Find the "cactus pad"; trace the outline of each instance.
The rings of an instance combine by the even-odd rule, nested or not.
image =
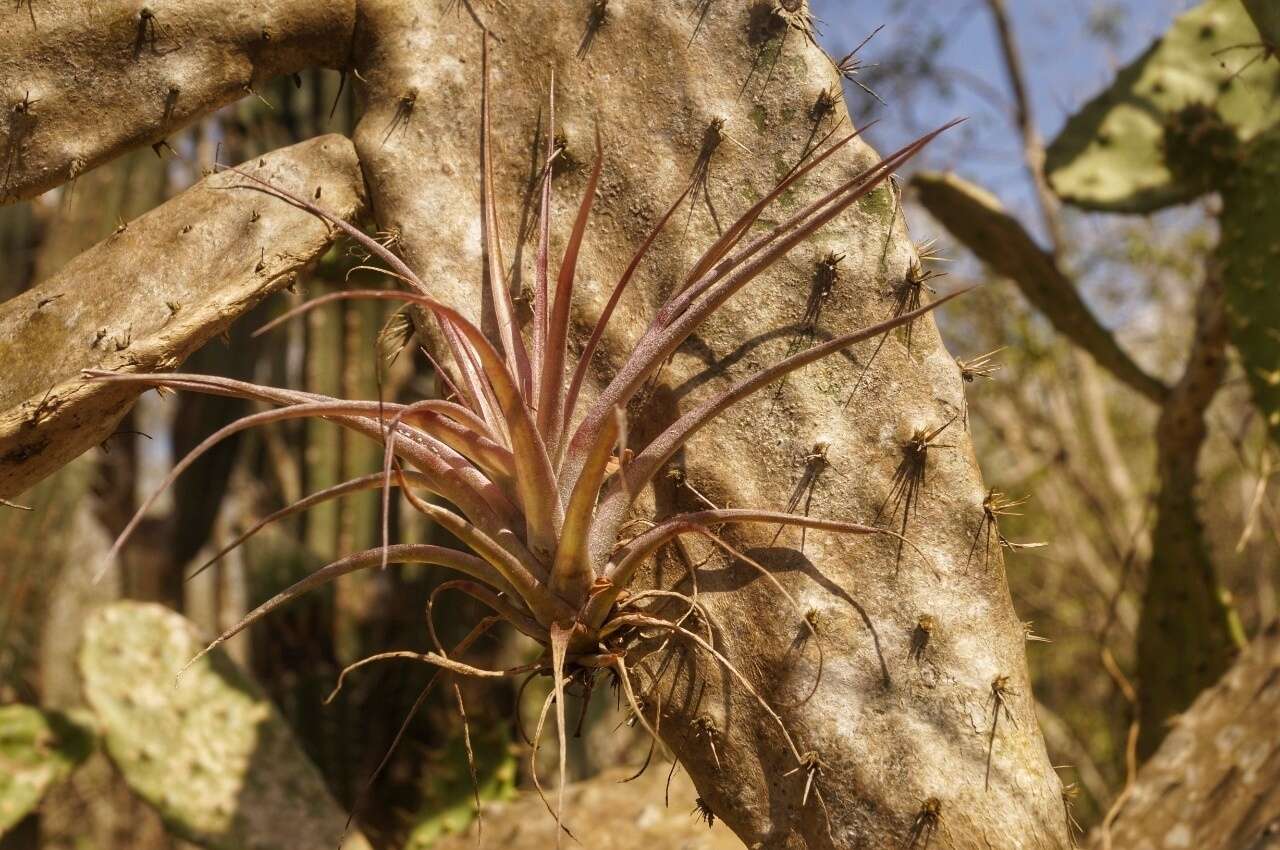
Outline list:
[[[41,710],[25,705],[0,706],[0,835],[4,834],[35,808],[49,788],[67,777],[89,754],[94,746],[92,733],[63,714]]]
[[[169,829],[182,837],[215,850],[314,850],[318,848],[368,849],[367,841],[353,830],[341,843],[346,815],[331,798],[317,770],[300,749],[279,713],[248,677],[221,650],[202,657],[174,683],[178,671],[204,646],[193,623],[160,605],[124,602],[102,608],[87,622],[80,658],[85,694],[102,727],[106,750],[132,789],[158,810]]]
[[[1176,19],[1170,30],[1141,56],[1119,72],[1114,82],[1072,117],[1047,151],[1046,172],[1053,189],[1067,202],[1087,209],[1144,213],[1192,199],[1209,189],[1223,151],[1223,135],[1246,143],[1280,120],[1280,62],[1255,62],[1240,71],[1250,59],[1245,46],[1259,44],[1259,33],[1239,0],[1209,0]],[[1206,144],[1190,146],[1196,158],[1189,163],[1169,162],[1166,137],[1177,137],[1181,142],[1174,149],[1185,154],[1189,140]]]

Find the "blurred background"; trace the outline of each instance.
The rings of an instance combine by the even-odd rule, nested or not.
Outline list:
[[[914,162],[911,169],[952,170],[994,193],[1070,276],[1094,313],[1144,370],[1172,384],[1181,374],[1192,336],[1195,299],[1216,234],[1212,199],[1141,217],[1098,216],[1046,205],[1027,165],[1040,139],[1052,138],[1070,116],[1192,4],[1178,0],[1014,0],[1006,5],[985,0],[812,0],[822,46],[837,60],[864,41],[844,96],[856,125],[879,119],[871,138],[882,151],[958,115],[970,120]],[[1009,552],[1007,565],[1015,606],[1036,637],[1028,652],[1040,717],[1053,761],[1079,790],[1074,812],[1085,828],[1097,822],[1125,781],[1125,739],[1134,712],[1125,691],[1133,671],[1141,599],[1151,555],[1157,476],[1153,435],[1159,410],[1056,332],[1009,281],[995,278],[947,311],[942,329],[951,353],[963,361],[996,352],[969,388],[968,422],[987,482],[1012,498],[1030,497],[999,529],[1009,540],[1049,544]],[[190,580],[186,578],[252,523],[309,492],[378,467],[378,450],[325,423],[283,422],[228,440],[160,500],[106,582],[91,582],[95,565],[134,510],[182,453],[245,410],[239,401],[194,395],[162,398],[148,392],[113,437],[19,499],[35,511],[0,510],[0,700],[74,709],[80,701],[75,670],[75,627],[96,603],[118,597],[159,601],[215,632],[235,622],[245,609],[336,555],[378,543],[376,494],[350,496],[273,525]],[[422,848],[471,821],[472,790],[452,694],[443,690],[422,705],[369,793],[366,784],[409,715],[427,675],[415,666],[389,664],[364,670],[327,707],[320,704],[344,666],[374,651],[424,643],[423,611],[442,571],[420,567],[354,576],[302,599],[228,645],[275,701],[335,796],[378,847]],[[133,153],[37,200],[0,209],[0,300],[22,292],[118,226],[189,186],[212,161],[235,162],[321,133],[351,131],[354,105],[335,72],[284,79],[169,140],[172,147]],[[1275,617],[1278,522],[1270,446],[1235,362],[1212,403],[1197,492],[1210,558],[1234,606],[1232,627],[1245,639]],[[419,398],[439,392],[428,364],[409,349],[376,365],[367,355],[383,327],[386,312],[364,303],[337,303],[260,340],[249,332],[284,309],[288,299],[273,299],[187,363],[186,371],[211,372],[349,397]],[[0,841],[0,848],[178,847],[154,814],[130,795],[103,756],[96,756]],[[508,797],[526,776],[512,710],[531,724],[545,695],[545,679],[527,686],[464,683],[481,790],[486,799]],[[640,764],[648,748],[599,699],[569,753],[574,778],[591,777],[608,764]],[[931,241],[954,283],[992,276],[919,205],[903,172],[903,208],[917,243]],[[361,259],[343,248],[330,251],[307,286],[309,296],[338,286]],[[444,642],[457,641],[480,615],[466,600],[453,600],[438,618]],[[392,536],[407,543],[435,537],[412,511],[393,516]],[[495,639],[481,649],[498,665],[521,663],[524,647]],[[1007,47],[1014,43],[1025,76],[1020,97],[1011,85]],[[996,9],[1004,10],[1007,38],[1002,42]]]

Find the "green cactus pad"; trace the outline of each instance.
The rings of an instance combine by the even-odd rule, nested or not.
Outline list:
[[[1280,439],[1280,280],[1276,280],[1280,270],[1280,128],[1275,128],[1250,144],[1247,158],[1235,178],[1224,187],[1218,256],[1225,286],[1232,341],[1238,351],[1257,405],[1273,439]]]
[[[4,834],[33,810],[51,787],[64,779],[89,755],[93,748],[93,735],[89,730],[61,713],[40,710],[26,705],[0,706],[0,835]]]
[[[1198,114],[1215,116],[1215,132],[1204,134],[1214,145],[1202,154],[1206,161],[1222,147],[1215,141],[1228,129],[1239,142],[1247,142],[1280,120],[1280,62],[1255,62],[1238,75],[1251,56],[1242,46],[1259,44],[1259,33],[1239,0],[1209,0],[1176,19],[1170,30],[1140,57],[1120,71],[1112,85],[1074,115],[1048,149],[1045,170],[1053,188],[1066,202],[1091,210],[1144,213],[1192,199],[1210,189],[1210,177],[1197,161],[1172,167],[1166,160],[1166,130],[1188,130],[1180,116],[1190,107]]]
[[[354,830],[340,842],[347,816],[330,796],[317,770],[297,745],[283,719],[255,685],[220,649],[199,660],[175,682],[176,674],[205,645],[192,622],[159,605],[123,601],[101,609],[87,622],[79,660],[86,697],[101,724],[106,750],[132,789],[158,810],[169,829],[180,836],[213,850],[315,850],[319,848],[366,850],[368,842]]]

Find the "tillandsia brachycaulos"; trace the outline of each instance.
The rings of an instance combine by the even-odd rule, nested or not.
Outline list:
[[[849,178],[768,231],[747,237],[767,207],[861,132],[826,139],[707,248],[649,322],[631,353],[590,402],[582,396],[589,368],[611,316],[652,245],[694,186],[687,185],[630,258],[572,368],[567,363],[570,316],[577,262],[603,165],[603,146],[597,130],[595,158],[553,283],[549,254],[552,178],[556,157],[553,79],[541,189],[531,328],[520,329],[504,266],[494,188],[486,42],[481,97],[480,156],[483,278],[496,331],[492,340],[456,309],[433,298],[430,287],[385,244],[307,200],[237,168],[246,188],[263,191],[327,221],[387,266],[383,271],[408,289],[333,292],[293,308],[260,332],[322,304],[341,299],[375,299],[415,305],[432,319],[447,350],[432,358],[448,397],[405,404],[348,400],[203,375],[86,373],[89,378],[244,398],[275,405],[217,430],[173,467],[161,489],[173,482],[200,455],[229,435],[260,425],[295,418],[322,417],[384,444],[383,469],[322,490],[267,517],[214,557],[220,556],[266,524],[332,498],[381,487],[384,544],[326,565],[253,610],[208,647],[216,646],[302,593],[359,570],[409,562],[441,565],[463,574],[432,592],[459,591],[493,610],[459,646],[446,653],[428,619],[434,652],[388,653],[361,661],[410,656],[457,674],[490,677],[550,672],[554,687],[543,706],[534,747],[553,704],[559,729],[561,801],[565,771],[564,688],[610,670],[637,719],[657,741],[627,668],[628,651],[641,639],[655,634],[687,641],[716,659],[776,722],[800,768],[807,764],[778,715],[715,646],[710,618],[695,596],[671,589],[628,592],[638,570],[658,549],[684,535],[697,533],[756,569],[794,605],[780,582],[716,534],[726,524],[763,523],[850,534],[899,534],[867,525],[757,509],[707,509],[663,518],[635,536],[625,535],[632,503],[686,441],[728,407],[803,366],[911,322],[958,294],[953,293],[864,329],[832,338],[755,372],[689,409],[642,447],[627,446],[626,408],[673,353],[726,301],[816,231],[874,189],[947,127],[933,131]],[[481,669],[455,659],[480,633],[504,621],[545,648],[534,664],[506,670]],[[388,521],[391,490],[469,547],[470,552],[434,545],[389,543]],[[685,616],[666,620],[650,607],[654,601],[679,601]],[[158,492],[142,506],[115,544],[112,556],[136,527]],[[812,783],[813,773],[801,771],[797,780]],[[438,497],[444,504],[427,502],[419,492]]]

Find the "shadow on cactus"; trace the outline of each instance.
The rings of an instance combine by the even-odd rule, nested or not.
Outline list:
[[[550,132],[541,182],[539,239],[529,341],[519,327],[504,268],[494,193],[486,46],[480,149],[484,278],[495,343],[454,308],[431,297],[430,288],[390,248],[310,202],[235,168],[248,185],[308,211],[338,228],[388,267],[384,271],[409,289],[334,292],[294,308],[259,333],[323,303],[343,299],[374,299],[414,304],[432,317],[448,350],[433,358],[449,397],[404,404],[349,400],[201,375],[87,373],[92,380],[129,382],[264,401],[277,407],[245,417],[215,432],[176,465],[163,484],[167,486],[207,449],[238,431],[281,420],[321,416],[384,444],[384,469],[320,491],[269,516],[231,545],[238,544],[265,524],[348,493],[382,487],[383,546],[349,555],[318,570],[255,609],[210,645],[210,649],[301,594],[354,571],[412,562],[446,566],[463,575],[434,591],[466,593],[492,610],[460,645],[446,652],[428,620],[435,651],[382,653],[352,666],[390,657],[415,659],[452,673],[485,678],[548,672],[554,679],[533,740],[534,750],[553,705],[558,723],[561,803],[565,777],[564,690],[573,684],[588,688],[602,671],[611,676],[642,725],[657,742],[628,668],[628,650],[652,636],[687,642],[713,658],[771,716],[801,768],[805,759],[777,714],[714,644],[714,623],[694,591],[628,590],[639,567],[662,547],[683,535],[700,535],[758,571],[791,603],[801,626],[813,629],[777,579],[718,536],[720,526],[764,522],[844,534],[899,534],[871,526],[756,509],[710,509],[668,517],[629,537],[632,502],[694,434],[732,405],[803,366],[917,319],[959,292],[867,328],[813,346],[740,380],[681,415],[646,446],[628,446],[625,408],[682,343],[728,299],[885,179],[949,125],[929,133],[847,180],[769,231],[746,238],[768,205],[859,134],[853,131],[805,159],[706,249],[672,297],[657,311],[628,357],[590,402],[581,396],[588,370],[614,309],[653,243],[690,191],[686,187],[637,250],[617,282],[574,367],[566,363],[575,270],[603,163],[601,140],[553,285],[549,257],[549,215],[556,147]],[[540,660],[511,670],[480,669],[457,659],[479,635],[503,621],[545,648]],[[390,544],[387,533],[391,491],[469,546],[470,552],[426,544]],[[159,493],[144,504],[116,542],[115,553]],[[654,606],[678,604],[684,614],[667,619]],[[445,505],[425,501],[420,492],[439,498]],[[813,781],[802,769],[795,781]]]

